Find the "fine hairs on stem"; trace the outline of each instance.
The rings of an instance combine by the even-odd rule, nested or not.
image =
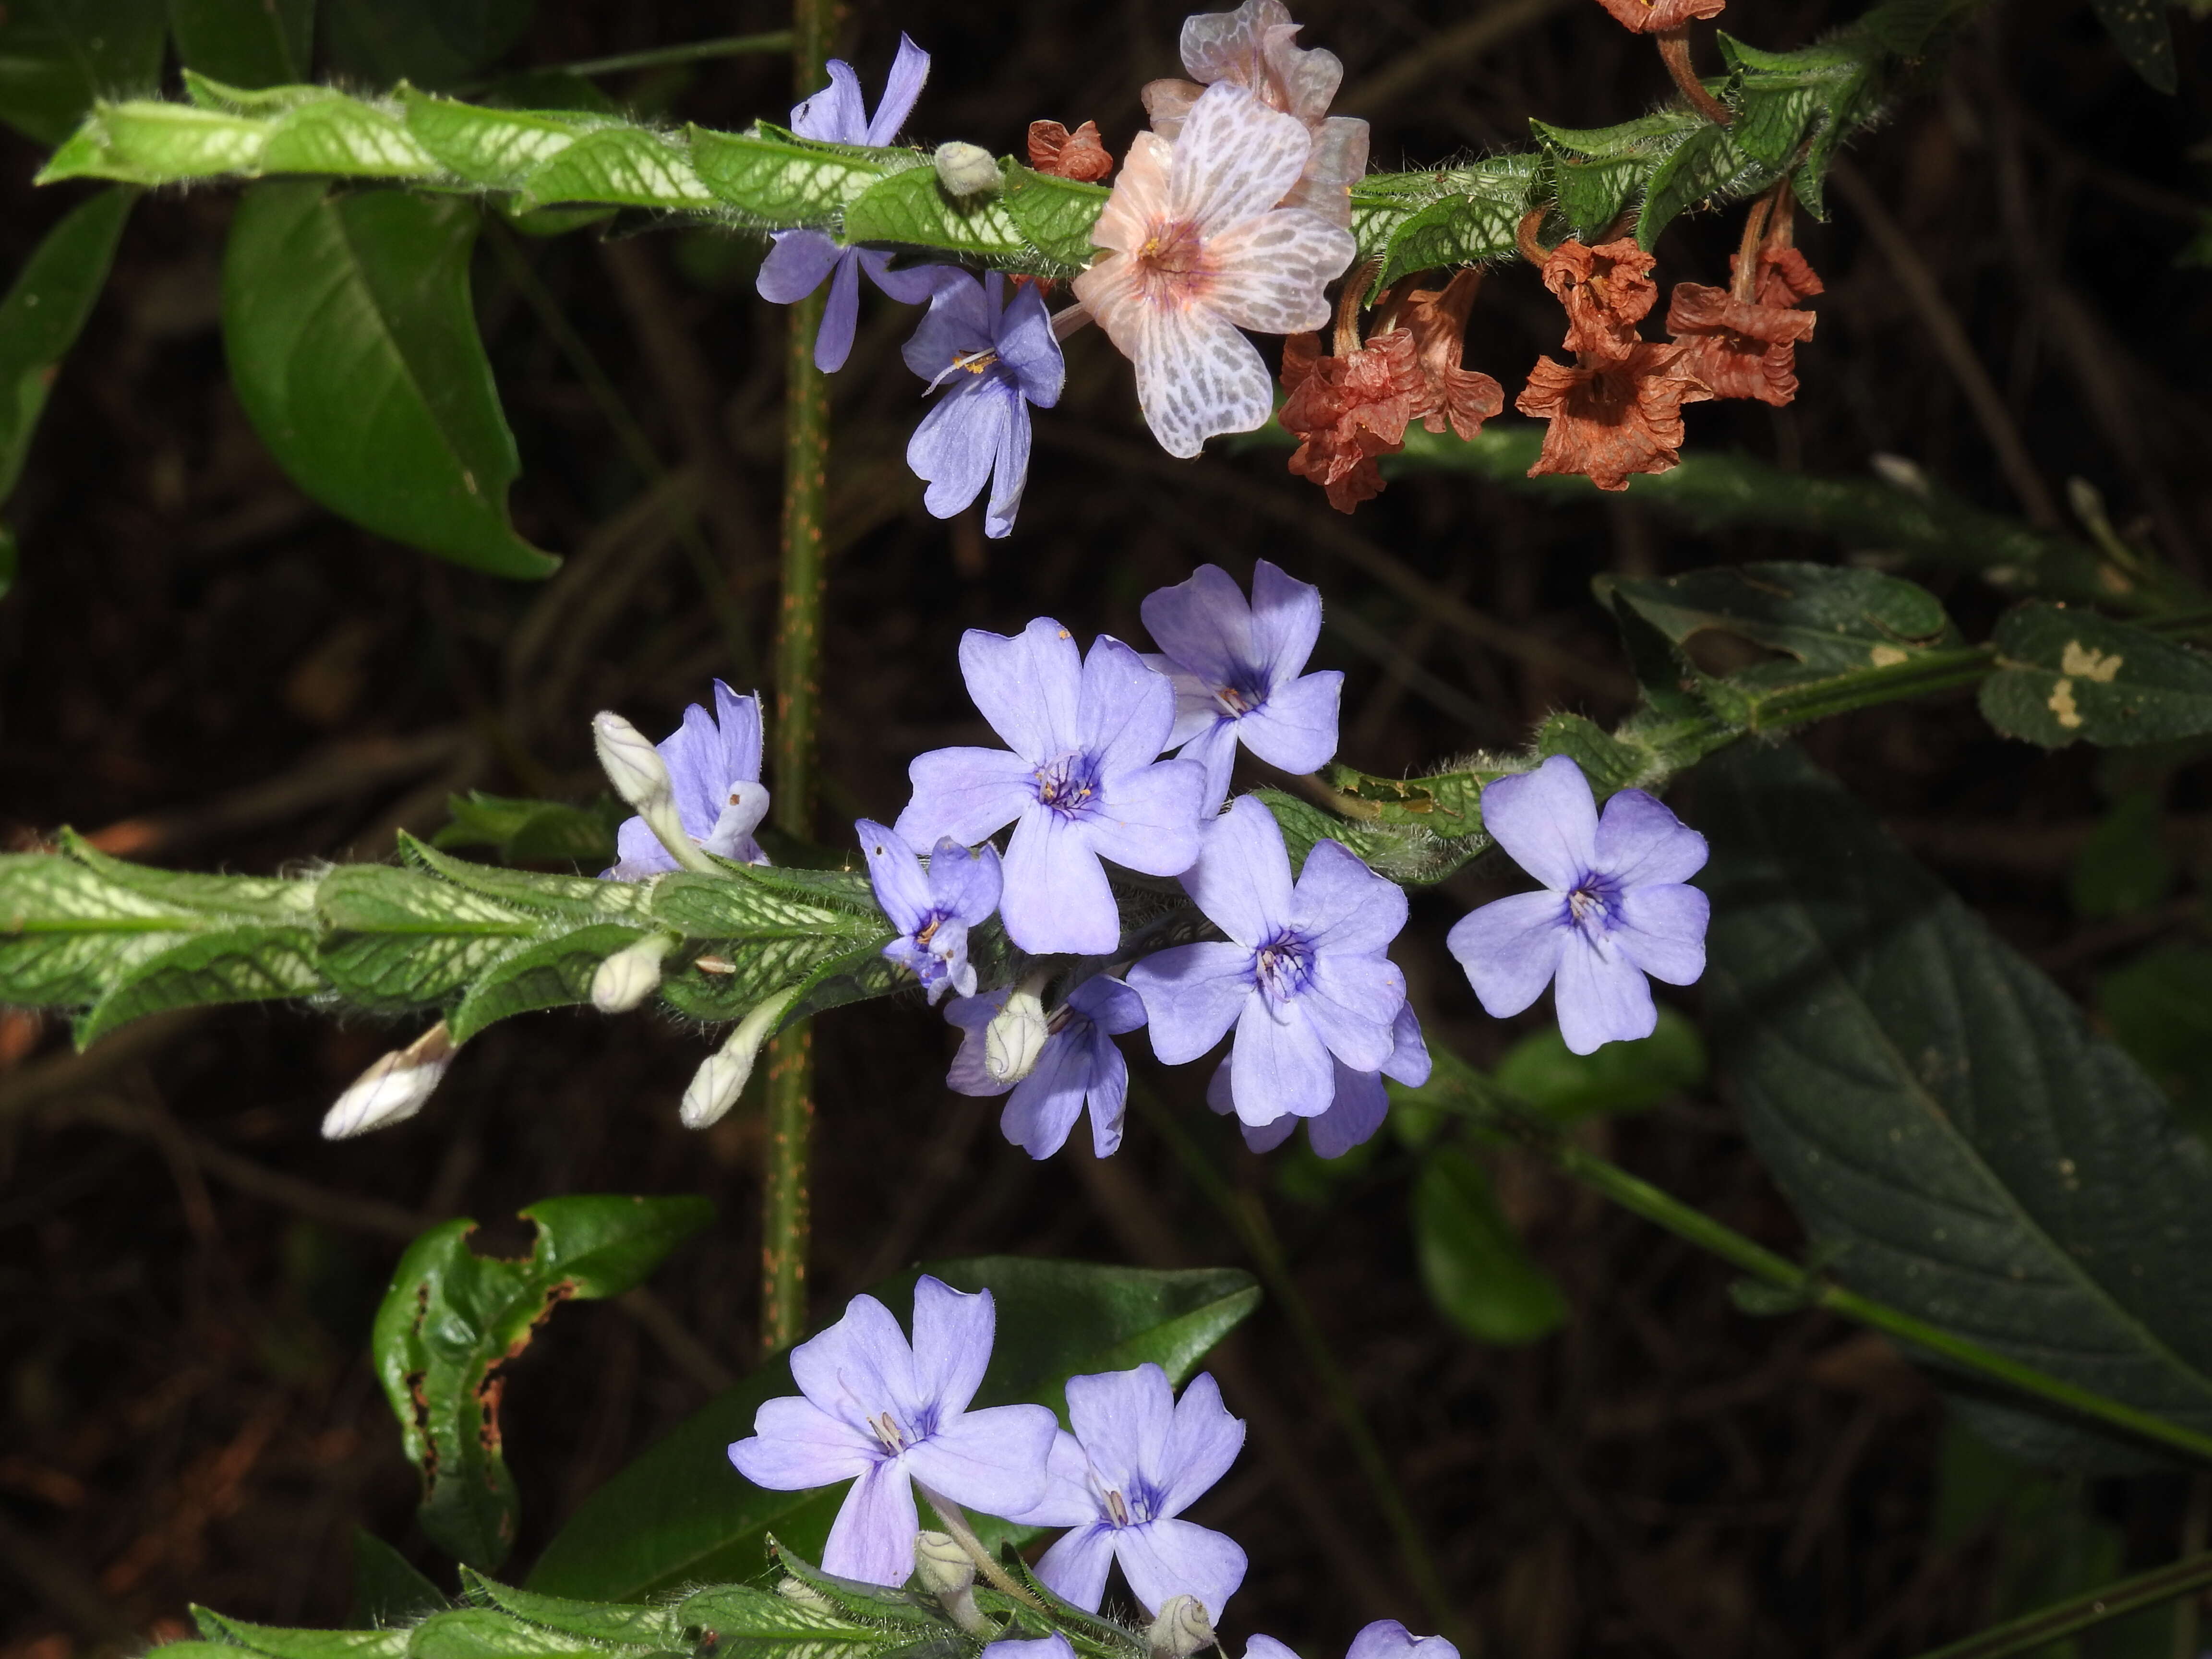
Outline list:
[[[1044,1611],[1043,1602],[1015,1579],[990,1554],[975,1532],[961,1506],[916,1480],[916,1489],[939,1518],[947,1534],[962,1546],[982,1577],[1000,1592],[1031,1607]]]

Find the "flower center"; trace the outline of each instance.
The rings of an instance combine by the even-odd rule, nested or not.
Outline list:
[[[1238,718],[1260,708],[1267,701],[1267,689],[1258,672],[1239,664],[1237,679],[1213,688],[1213,698],[1231,718]]]
[[[1105,1506],[1109,1521],[1116,1528],[1126,1528],[1131,1523],[1127,1504],[1120,1492],[1109,1490],[1105,1494]]]
[[[902,1429],[889,1412],[885,1411],[869,1419],[871,1426],[888,1455],[896,1456],[908,1449],[909,1443]]]
[[[1164,221],[1155,223],[1136,256],[1144,297],[1156,304],[1187,307],[1200,296],[1212,270],[1205,254],[1203,240],[1194,226],[1183,222]]]
[[[1570,918],[1573,925],[1592,938],[1610,931],[1619,895],[1617,886],[1610,878],[1594,872],[1585,872],[1566,896]]]
[[[1255,957],[1255,974],[1260,986],[1274,1000],[1285,1003],[1303,993],[1311,982],[1315,954],[1310,942],[1301,934],[1285,928],[1260,947]]]
[[[945,919],[941,914],[933,911],[928,915],[924,924],[914,935],[916,945],[927,946]]]
[[[1083,751],[1069,751],[1037,768],[1033,774],[1037,801],[1068,820],[1088,816],[1094,807],[1100,789],[1097,757]]]
[[[1127,1494],[1118,1489],[1103,1489],[1100,1492],[1103,1508],[1109,1523],[1118,1530],[1146,1523],[1158,1517],[1161,1500],[1160,1494],[1140,1477],[1130,1482]]]

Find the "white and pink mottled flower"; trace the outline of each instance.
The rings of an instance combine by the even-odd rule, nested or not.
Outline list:
[[[1267,365],[1238,329],[1285,335],[1320,329],[1330,317],[1324,286],[1349,266],[1357,250],[1352,234],[1310,210],[1275,206],[1296,181],[1313,146],[1304,125],[1235,83],[1210,87],[1191,106],[1172,145],[1152,132],[1138,134],[1091,238],[1106,253],[1073,282],[1078,299],[1134,366],[1139,402],[1148,425],[1165,450],[1179,457],[1195,457],[1209,435],[1258,429],[1273,413],[1273,386]]]
[[[1246,0],[1233,12],[1198,14],[1185,19],[1181,39],[1182,58],[1192,80],[1161,80],[1149,83],[1141,94],[1156,133],[1173,143],[1205,86],[1225,82],[1245,87],[1268,106],[1298,118],[1311,136],[1312,146],[1299,178],[1279,205],[1310,209],[1342,228],[1350,227],[1350,186],[1364,174],[1368,156],[1369,127],[1364,120],[1327,114],[1342,78],[1342,62],[1327,50],[1299,48],[1294,42],[1300,30],[1280,0]]]

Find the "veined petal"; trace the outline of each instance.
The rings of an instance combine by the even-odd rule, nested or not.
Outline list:
[[[1084,1449],[1101,1486],[1126,1494],[1143,1486],[1159,1487],[1165,1474],[1164,1458],[1174,1417],[1174,1392],[1162,1367],[1147,1361],[1132,1369],[1070,1377],[1065,1388],[1069,1425]]]
[[[1206,88],[1196,82],[1176,78],[1152,81],[1140,88],[1140,100],[1147,113],[1152,131],[1170,144],[1179,135],[1183,119]],[[1186,28],[1194,19],[1186,19]]]
[[[1393,1049],[1382,1068],[1383,1074],[1410,1087],[1419,1087],[1427,1083],[1433,1067],[1419,1023],[1409,1000],[1399,1012],[1393,1026]]]
[[[1287,772],[1301,775],[1314,773],[1333,758],[1338,745],[1341,672],[1326,671],[1298,678],[1271,692],[1264,703],[1236,722],[1237,738],[1260,758]]]
[[[1615,920],[1608,941],[1645,974],[1673,985],[1689,985],[1701,976],[1705,964],[1705,936],[1710,921],[1711,902],[1705,892],[1684,884],[1631,886],[1620,894]]]
[[[1253,796],[1244,796],[1206,828],[1200,857],[1182,878],[1183,886],[1203,913],[1247,951],[1256,950],[1293,919],[1297,912],[1287,854],[1279,825],[1263,804]]]
[[[1310,994],[1289,1005],[1279,1019],[1264,994],[1249,997],[1237,1021],[1231,1091],[1240,1120],[1253,1124],[1267,1123],[1285,1114],[1312,1118],[1326,1110],[1334,1097],[1334,1079],[1331,1053],[1306,1013],[1304,1006],[1312,1000]]]
[[[1228,81],[1210,86],[1188,111],[1176,142],[1169,173],[1168,216],[1194,227],[1210,241],[1222,232],[1273,208],[1297,181],[1311,149],[1311,137],[1298,119],[1270,108],[1254,92]]]
[[[700,842],[711,835],[724,804],[726,781],[721,775],[725,763],[720,735],[713,716],[701,704],[688,705],[678,731],[656,748],[666,764],[680,821],[691,839]]]
[[[1001,890],[1001,866],[997,848],[988,842],[972,849],[951,837],[940,838],[931,854],[926,880],[930,905],[957,921],[973,927],[996,910]]]
[[[927,483],[924,506],[934,516],[943,520],[955,515],[973,501],[988,480],[1012,413],[1008,405],[1011,390],[993,380],[963,380],[946,392],[923,418],[910,438],[906,458],[910,470]]]
[[[1115,951],[1120,939],[1120,916],[1109,882],[1088,836],[1051,808],[1031,805],[1016,827],[1005,859],[1000,912],[1008,936],[1018,948],[1033,954],[1067,953],[1103,956]]]
[[[1203,83],[1231,79],[1256,89],[1263,69],[1262,54],[1267,32],[1290,24],[1291,16],[1282,0],[1247,0],[1230,12],[1199,12],[1185,18],[1179,39],[1180,55],[1187,72]]]
[[[901,351],[907,366],[923,380],[934,384],[958,360],[993,349],[993,329],[983,288],[972,276],[961,272],[943,280],[929,300],[928,308]]]
[[[1154,1052],[1164,1063],[1177,1066],[1196,1059],[1215,1045],[1236,1022],[1254,992],[1253,950],[1238,945],[1208,942],[1176,947],[1145,957],[1127,970],[1127,982],[1142,999]]]
[[[852,1486],[835,1522],[821,1560],[823,1571],[840,1577],[892,1587],[901,1586],[912,1573],[918,1519],[909,1478],[902,1458],[891,1458],[875,1465]]]
[[[758,696],[737,694],[718,678],[714,683],[715,715],[726,770],[725,781],[760,781],[764,728]]]
[[[1243,679],[1255,667],[1263,666],[1263,656],[1255,641],[1252,609],[1235,580],[1219,566],[1204,564],[1182,582],[1150,592],[1139,606],[1144,626],[1168,659],[1204,685],[1222,686]]]
[[[1216,711],[1212,719],[1180,750],[1180,758],[1199,763],[1205,770],[1204,813],[1217,814],[1226,799],[1233,779],[1236,752],[1245,721],[1225,717]]]
[[[1313,147],[1297,185],[1281,200],[1281,208],[1305,210],[1340,228],[1350,228],[1350,189],[1365,173],[1370,145],[1369,123],[1355,118],[1329,117],[1313,130]]]
[[[1037,1562],[1036,1576],[1055,1595],[1094,1613],[1101,1606],[1109,1571],[1115,1558],[1115,1531],[1110,1526],[1097,1523],[1079,1527],[1060,1538]]]
[[[997,322],[997,348],[1000,362],[1015,377],[1022,396],[1036,407],[1054,406],[1065,384],[1065,366],[1061,345],[1052,331],[1050,315],[1040,284],[1022,283]]]
[[[1047,1462],[1047,1483],[1044,1495],[1037,1504],[1018,1515],[1005,1517],[1023,1525],[1042,1527],[1080,1527],[1101,1518],[1100,1504],[1090,1485],[1090,1462],[1079,1441],[1063,1429],[1056,1432]]]
[[[1325,1159],[1336,1159],[1368,1139],[1382,1127],[1388,1112],[1388,1096],[1380,1073],[1356,1072],[1338,1061],[1335,1092],[1328,1110],[1309,1121],[1309,1138],[1316,1155]]]
[[[1000,1131],[1009,1142],[1022,1148],[1032,1159],[1045,1159],[1061,1149],[1081,1112],[1086,1092],[1093,1082],[1093,1051],[1082,1028],[1072,1025],[1047,1039],[1031,1073],[1015,1085],[1001,1113]]]
[[[1522,869],[1554,892],[1567,893],[1595,866],[1597,814],[1590,788],[1577,763],[1565,756],[1553,756],[1534,770],[1499,778],[1482,790],[1480,802],[1484,827]]]
[[[830,85],[815,93],[791,110],[792,131],[803,137],[830,143],[862,143],[868,142],[864,95],[857,75],[845,61],[832,58],[825,64]]]
[[[902,32],[895,60],[888,76],[884,94],[860,142],[876,148],[893,144],[926,84],[931,58]]]
[[[943,836],[964,845],[974,845],[1018,818],[1036,801],[1033,763],[1006,750],[960,747],[930,751],[916,757],[908,767],[914,793],[893,828],[910,845],[929,845]]]
[[[1202,305],[1188,309],[1140,301],[1130,315],[1132,344],[1115,340],[1133,359],[1140,408],[1151,429],[1165,451],[1184,459],[1199,454],[1206,438],[1219,434],[1255,430],[1266,424],[1273,411],[1273,381],[1256,348],[1225,320]]]
[[[1082,655],[1071,634],[1053,619],[1042,617],[1032,620],[1019,635],[1007,637],[976,629],[965,632],[958,653],[966,685],[980,712],[1008,746],[1034,766],[1081,746],[1078,711],[1083,667]]]
[[[757,275],[756,287],[760,296],[775,304],[790,304],[813,292],[830,274],[843,251],[835,240],[821,232],[808,230],[796,230],[778,234]]]
[[[1626,886],[1680,884],[1703,868],[1709,856],[1704,836],[1683,824],[1671,810],[1646,791],[1623,788],[1608,799],[1596,830],[1595,867]]]
[[[1128,1081],[1127,1062],[1109,1035],[1102,1028],[1093,1026],[1085,1039],[1092,1053],[1090,1085],[1086,1097],[1092,1129],[1094,1158],[1105,1158],[1118,1152],[1123,1135]]]
[[[932,907],[929,884],[908,844],[887,826],[863,818],[854,825],[868,866],[875,898],[896,927],[903,933],[915,933]]]
[[[1200,854],[1206,799],[1206,774],[1200,763],[1185,758],[1158,762],[1104,781],[1094,815],[1083,821],[1082,832],[1094,852],[1132,870],[1157,876],[1184,875]]]
[[[1386,957],[1323,951],[1316,953],[1308,988],[1291,1006],[1303,1015],[1334,1056],[1355,1072],[1376,1072],[1389,1059],[1394,1045],[1393,1029],[1398,1010],[1405,1004],[1403,974]]]
[[[1074,746],[1097,756],[1105,783],[1148,765],[1161,754],[1174,721],[1174,689],[1167,678],[1146,665],[1134,650],[1121,641],[1103,635],[1096,640],[1082,666]]]
[[[1121,1530],[1115,1537],[1115,1552],[1131,1589],[1147,1610],[1155,1613],[1175,1595],[1189,1595],[1198,1601],[1212,1620],[1219,1620],[1228,1601],[1243,1582],[1249,1566],[1244,1551],[1224,1534],[1183,1520],[1165,1519]]]
[[[1513,896],[1477,908],[1461,919],[1447,934],[1447,950],[1461,965],[1486,1012],[1499,1019],[1518,1013],[1532,1005],[1557,971],[1568,935],[1573,932],[1565,900],[1555,891]]]
[[[1218,1482],[1233,1463],[1245,1442],[1245,1424],[1227,1412],[1218,1384],[1209,1373],[1201,1373],[1187,1384],[1176,1407],[1155,1479],[1162,1495],[1161,1515],[1177,1516]]]
[[[1127,984],[1108,975],[1099,974],[1084,981],[1069,994],[1067,1002],[1106,1033],[1119,1035],[1138,1029],[1146,1022],[1142,1000]]]
[[[996,1315],[989,1290],[964,1293],[926,1273],[917,1280],[913,1307],[913,1356],[917,1384],[924,1398],[947,1416],[963,1413],[981,1383],[994,1340]]]
[[[872,1421],[886,1410],[905,1417],[924,1401],[915,1371],[912,1350],[896,1320],[877,1297],[863,1294],[850,1298],[844,1317],[791,1351],[790,1364],[794,1380],[809,1401],[861,1432],[873,1434]]]
[[[913,264],[902,268],[893,266],[890,254],[877,250],[855,250],[856,263],[880,290],[900,304],[916,305],[930,302],[942,288],[965,277],[967,274],[956,266],[931,264]]]
[[[1608,1042],[1633,1040],[1650,1036],[1656,1027],[1656,1008],[1644,973],[1620,950],[1591,943],[1579,930],[1569,933],[1559,963],[1555,1001],[1562,1039],[1571,1052],[1586,1055]]]
[[[1152,133],[1140,132],[1134,137],[1108,200],[1092,229],[1093,246],[1121,252],[1133,252],[1144,246],[1153,223],[1168,215],[1170,172],[1176,152],[1172,145]],[[1074,280],[1074,292],[1097,313],[1098,307],[1084,285],[1087,272]]]
[[[1002,381],[998,387],[1006,413],[994,454],[994,483],[986,516],[986,537],[1000,539],[1010,535],[1025,488],[1031,441],[1030,417],[1017,388]]]
[[[861,1475],[884,1457],[881,1445],[870,1435],[803,1398],[787,1396],[764,1401],[756,1413],[753,1436],[730,1444],[727,1455],[738,1473],[757,1486],[780,1491],[805,1490]]]
[[[1382,953],[1403,928],[1409,911],[1404,889],[1374,872],[1340,842],[1322,839],[1310,850],[1292,893],[1289,912],[1295,924],[1319,951],[1330,956]]]
[[[841,369],[848,358],[857,325],[860,268],[854,251],[848,250],[840,257],[832,275],[813,353],[816,368],[826,374]]]
[[[947,1087],[970,1097],[988,1097],[1008,1092],[1015,1085],[993,1076],[986,1065],[986,1030],[1008,999],[1011,991],[1003,988],[981,995],[961,995],[945,1006],[945,1019],[963,1030],[962,1042],[947,1073]]]
[[[1349,266],[1358,250],[1352,234],[1314,213],[1288,208],[1261,214],[1225,229],[1208,241],[1207,252],[1219,272],[1207,294],[1207,303],[1219,314],[1238,326],[1266,333],[1287,334],[1325,327],[1332,313],[1323,289]]]
[[[1317,641],[1323,617],[1319,587],[1295,579],[1270,562],[1263,559],[1255,562],[1250,609],[1253,661],[1263,670],[1271,688],[1280,688],[1302,672]]]
[[[1035,1405],[1012,1405],[964,1413],[905,1455],[915,1479],[955,1502],[1001,1517],[1022,1512],[1038,1504],[1046,1492],[1048,1458],[1059,1425],[1051,1410]]]

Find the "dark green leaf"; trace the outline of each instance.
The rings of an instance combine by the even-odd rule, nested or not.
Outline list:
[[[390,1544],[358,1526],[354,1530],[354,1580],[353,1622],[358,1627],[379,1629],[410,1624],[450,1606],[449,1598]]]
[[[1377,283],[1385,286],[1407,274],[1431,269],[1472,264],[1513,253],[1518,225],[1528,209],[1527,182],[1516,179],[1498,189],[1448,197],[1404,216],[1391,234]]]
[[[448,88],[481,72],[519,40],[534,13],[534,0],[325,0],[325,26],[330,54],[337,68],[367,83],[390,86],[404,80],[422,87]]]
[[[0,12],[0,118],[41,145],[54,146],[64,140],[96,98],[125,97],[155,91],[161,67],[167,22],[161,0],[11,0]]]
[[[432,844],[441,848],[475,846],[492,846],[503,861],[513,863],[570,863],[596,869],[616,862],[616,832],[629,809],[605,794],[586,808],[560,802],[502,798],[472,790],[466,797],[449,796],[447,806],[453,820],[434,836]]]
[[[0,525],[0,599],[4,599],[11,590],[18,575],[19,565],[19,548],[13,531],[4,525]]]
[[[450,884],[387,866],[353,865],[333,871],[318,885],[318,909],[331,933],[323,944],[320,965],[334,986],[356,1005],[374,1008],[410,1008],[456,995],[483,972],[542,929],[543,919]]]
[[[520,466],[471,310],[466,276],[478,220],[472,204],[389,191],[335,197],[313,183],[257,185],[240,201],[225,259],[225,332],[234,383],[253,426],[296,483],[325,505],[376,532],[496,574],[531,578],[548,574],[558,562],[520,539],[507,520],[505,495]]]
[[[2087,919],[2105,919],[2141,913],[2156,905],[2171,893],[2179,874],[2175,860],[2164,842],[2164,809],[2159,793],[2147,788],[2127,793],[2116,800],[2076,856],[2069,874],[2069,896],[2076,914]]]
[[[504,1585],[464,1567],[462,1573],[463,1586],[511,1615],[565,1634],[586,1638],[592,1641],[654,1648],[684,1647],[684,1632],[689,1620],[672,1607],[574,1601]]]
[[[934,167],[915,167],[873,183],[845,207],[844,238],[851,243],[902,245],[955,252],[981,262],[1018,260],[1029,251],[1029,243],[1000,195],[992,193],[964,200],[952,197],[939,183]]]
[[[514,201],[519,211],[569,203],[629,205],[651,209],[712,208],[716,200],[693,170],[687,153],[680,147],[653,132],[630,127],[604,127],[577,138],[532,172]]]
[[[73,1030],[77,1046],[82,1049],[119,1025],[172,1008],[303,997],[324,988],[316,961],[316,937],[313,929],[258,924],[197,933],[135,963],[113,981]]]
[[[605,1655],[605,1659],[640,1659],[647,1650],[635,1648],[605,1649],[584,1638],[537,1628],[490,1607],[464,1607],[434,1615],[409,1632],[408,1659],[551,1659],[555,1656]]]
[[[1588,161],[1556,154],[1552,166],[1559,210],[1576,237],[1592,243],[1620,216],[1631,196],[1651,170],[1649,159],[1636,155]]]
[[[1997,671],[1984,682],[1980,695],[1981,712],[2001,731],[2052,749],[2081,739],[2100,744],[2133,745],[2212,732],[2212,659],[2190,647],[2087,610],[2033,603],[2013,611],[2001,621],[1993,641],[2000,658]]]
[[[726,1461],[726,1445],[748,1434],[760,1402],[793,1391],[787,1361],[779,1359],[711,1402],[588,1498],[543,1554],[528,1581],[533,1589],[570,1596],[629,1600],[705,1577],[753,1578],[766,1568],[769,1532],[802,1554],[817,1554],[842,1493],[763,1492],[738,1477]],[[1246,1274],[1229,1270],[1162,1273],[1024,1258],[998,1257],[934,1264],[927,1270],[962,1290],[991,1289],[996,1303],[997,1342],[978,1405],[1036,1401],[1058,1407],[1066,1376],[1156,1361],[1177,1382],[1194,1372],[1206,1352],[1256,1305],[1259,1292]],[[875,1290],[903,1320],[915,1275],[908,1273]]]
[[[548,915],[609,919],[645,917],[653,890],[644,884],[517,871],[453,857],[403,831],[398,839],[400,854],[409,862],[451,883],[503,903]]]
[[[589,924],[529,945],[491,966],[476,979],[447,1021],[453,1042],[463,1042],[495,1022],[523,1012],[589,1002],[593,975],[601,962],[644,937],[648,930],[621,923]]]
[[[2151,88],[2169,96],[2177,91],[2178,76],[2166,0],[2094,0],[2094,11],[2124,58]]]
[[[408,1632],[398,1629],[332,1631],[292,1629],[264,1626],[228,1617],[196,1605],[191,1609],[195,1623],[209,1640],[231,1643],[275,1659],[398,1659],[408,1649]]]
[[[266,173],[335,174],[355,179],[418,179],[435,172],[437,162],[398,118],[351,98],[325,97],[302,100],[276,117],[268,128],[260,158],[260,169]]]
[[[2160,1092],[2117,1047],[2092,1035],[2079,1009],[1893,843],[1858,805],[1793,750],[1736,747],[1700,771],[1700,822],[1715,848],[1708,881],[1716,902],[1707,986],[1720,1055],[1755,1146],[1815,1238],[1835,1247],[1834,1274],[1846,1285],[2065,1380],[2203,1431],[2212,1423],[2212,1172],[2203,1145],[2179,1128]],[[2133,1455],[2104,1435],[2018,1409],[1979,1407],[1978,1422],[2023,1454],[2111,1467]]]
[[[306,82],[310,75],[316,0],[167,0],[169,23],[181,63],[186,68],[240,88],[253,88]]]
[[[859,1622],[830,1607],[809,1604],[750,1586],[726,1584],[686,1596],[674,1609],[682,1628],[714,1632],[717,1656],[730,1650],[742,1656],[779,1654],[788,1650],[787,1644],[805,1644],[801,1651],[811,1652],[814,1644],[828,1642],[866,1643],[902,1642],[909,1639],[909,1629]]]
[[[2194,945],[2172,945],[2155,950],[2102,976],[2098,984],[2098,1007],[2114,1039],[2167,1090],[2183,1121],[2201,1136],[2212,1133],[2212,949]]]
[[[1652,172],[1637,222],[1636,236],[1640,245],[1649,250],[1672,220],[1709,198],[1742,196],[1772,181],[1773,172],[1739,148],[1728,128],[1702,123]]]
[[[58,368],[84,325],[105,285],[116,246],[136,194],[126,188],[109,188],[76,205],[47,234],[23,267],[0,307],[0,501],[13,493]]]
[[[1485,1169],[1463,1152],[1446,1145],[1429,1152],[1413,1190],[1411,1211],[1421,1277],[1433,1304],[1461,1329],[1481,1342],[1516,1346],[1538,1340],[1565,1322],[1569,1308],[1555,1281],[1530,1259],[1498,1206]]]
[[[1661,1004],[1655,1034],[1641,1040],[1607,1043],[1587,1056],[1571,1054],[1554,1024],[1516,1042],[1499,1062],[1495,1075],[1498,1085],[1542,1116],[1564,1124],[1596,1113],[1641,1110],[1704,1081],[1707,1063],[1705,1044],[1696,1027],[1670,1006]]]
[[[696,127],[689,130],[691,161],[699,178],[719,202],[770,227],[830,223],[848,202],[884,175],[888,166],[901,161],[910,166],[921,161],[912,152],[873,150],[860,147],[813,143],[763,122],[746,133],[728,135]]]
[[[1087,265],[1096,252],[1090,234],[1109,192],[1104,185],[1044,175],[1010,161],[1004,163],[1005,208],[1022,235],[1045,256],[1078,271]]]
[[[148,185],[258,172],[268,126],[262,119],[186,106],[138,101],[100,106],[50,159],[34,182],[43,184],[82,177]]]
[[[573,115],[484,107],[403,88],[401,95],[410,132],[439,163],[466,180],[502,189],[518,188],[538,167],[571,146],[593,124]]]
[[[538,1225],[532,1255],[520,1261],[480,1257],[465,1242],[476,1224],[465,1219],[446,1224],[417,1238],[403,1258],[376,1316],[371,1344],[377,1373],[402,1429],[404,1449],[423,1474],[422,1524],[433,1540],[465,1564],[491,1571],[505,1557],[514,1539],[518,1498],[501,1453],[498,1414],[499,1369],[526,1345],[536,1327],[562,1299],[613,1296],[638,1284],[673,1248],[712,1219],[704,1199],[586,1195],[545,1200],[522,1213]]]

